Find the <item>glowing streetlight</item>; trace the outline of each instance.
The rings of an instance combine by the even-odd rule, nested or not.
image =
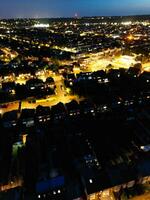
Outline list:
[[[131,34],[127,36],[127,39],[131,41],[134,39],[133,35]]]

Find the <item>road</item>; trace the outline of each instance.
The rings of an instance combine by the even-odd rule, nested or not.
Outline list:
[[[89,195],[88,200],[116,200],[113,193],[111,189],[106,189],[106,190],[96,193]]]
[[[18,56],[18,53],[14,51],[11,50],[11,49],[4,47],[6,48],[1,48],[1,52],[2,50],[3,52],[4,53],[6,57],[8,57],[9,62],[12,58],[13,59]]]
[[[143,64],[143,67],[144,71],[150,72],[150,62]]]
[[[150,192],[148,193],[146,193],[142,195],[135,197],[134,197],[129,200],[150,200]]]
[[[0,192],[6,191],[10,189],[16,188],[17,187],[21,187],[23,184],[23,180],[20,178],[19,178],[15,180],[8,183],[9,184],[4,185],[0,185]]]

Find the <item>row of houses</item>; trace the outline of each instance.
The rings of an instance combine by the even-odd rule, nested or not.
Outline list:
[[[65,117],[70,116],[77,116],[81,114],[81,112],[85,114],[91,113],[93,115],[95,112],[95,106],[92,102],[85,100],[86,101],[81,101],[79,105],[78,102],[74,100],[69,103],[64,104],[60,102],[60,103],[51,107],[46,106],[48,107],[39,106],[35,109],[22,109],[21,114],[17,112],[19,111],[17,110],[15,110],[4,113],[2,117],[2,123],[4,127],[8,128],[15,127],[19,121],[22,126],[29,127],[34,126],[36,122],[39,123],[43,123],[48,122],[51,120],[57,121],[58,120],[65,119]]]
[[[10,111],[3,114],[2,119],[3,126],[7,128],[14,127],[17,125],[18,121],[19,121],[21,125],[26,127],[30,127],[35,125],[35,123],[43,123],[51,121],[51,120],[56,121],[67,119],[67,117],[74,117],[74,118],[79,116],[86,115],[94,116],[99,113],[106,113],[112,111],[113,109],[120,108],[130,108],[135,106],[133,105],[149,105],[150,101],[149,95],[147,94],[142,97],[136,98],[127,98],[123,99],[119,98],[113,98],[112,102],[111,103],[101,104],[96,104],[89,100],[83,100],[78,103],[75,99],[70,102],[65,104],[61,103],[61,102],[51,107],[47,106],[48,107],[40,106],[36,107],[36,109],[22,109],[21,114],[16,110]]]
[[[109,71],[105,71],[101,70],[94,72],[82,72],[76,75],[72,73],[70,74],[65,75],[65,79],[67,86],[72,86],[75,82],[84,81],[89,81],[91,80],[96,81],[100,84],[106,84],[113,80],[118,80],[122,77],[134,78],[135,79],[137,78],[138,82],[139,80],[141,84],[148,83],[150,82],[150,73],[145,71],[142,74],[140,69],[134,67],[130,67],[128,70],[122,69],[110,69]]]
[[[47,91],[50,87],[51,90],[54,90],[55,88],[55,83],[53,78],[52,77],[48,77],[45,81],[45,82],[41,79],[36,78],[32,78],[26,81],[25,85],[26,89],[26,92],[29,93],[34,94],[36,90],[43,92]],[[15,81],[10,81],[8,82],[3,82],[1,86],[1,89],[5,92],[9,93],[10,94],[16,94],[17,86],[18,85]],[[27,93],[26,95],[28,95]]]

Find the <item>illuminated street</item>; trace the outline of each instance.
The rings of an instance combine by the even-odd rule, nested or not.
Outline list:
[[[150,62],[148,63],[143,64],[143,69],[148,72],[150,72]]]
[[[134,197],[129,200],[149,200],[150,198],[150,193],[145,193],[145,194],[135,197]]]
[[[112,189],[107,189],[109,190],[105,190],[101,192],[90,195],[89,196],[89,200],[116,200],[111,190]]]
[[[22,179],[18,179],[13,181],[12,181],[5,185],[0,185],[0,192],[6,191],[17,187],[21,187],[23,184],[23,180]]]

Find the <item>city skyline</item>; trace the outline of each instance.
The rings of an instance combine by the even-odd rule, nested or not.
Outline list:
[[[0,18],[43,18],[50,17],[48,18],[67,17],[74,17],[76,14],[78,17],[89,16],[115,16],[136,15],[140,15],[149,14],[150,6],[150,2],[147,0],[134,0],[130,1],[128,0],[123,2],[118,0],[112,0],[114,1],[108,0],[104,1],[100,0],[92,0],[94,1],[86,0],[82,0],[82,2],[79,0],[58,0],[56,1],[52,0],[50,1],[46,0],[40,1],[42,0],[33,1],[35,0],[30,0],[23,1],[15,0],[11,2],[8,0],[4,1],[0,0],[1,5],[0,10]]]

